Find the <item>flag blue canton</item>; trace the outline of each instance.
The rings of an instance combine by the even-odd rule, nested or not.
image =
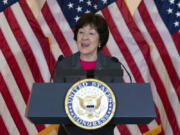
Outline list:
[[[161,17],[162,17],[163,20],[166,25],[166,26],[171,34],[173,34],[175,32],[180,30],[180,1],[178,0],[155,0],[155,3],[159,12]]]
[[[117,0],[57,0],[59,5],[60,5],[61,9],[69,24],[71,28],[74,28],[75,25],[80,16],[84,13],[91,12],[96,12],[104,8],[110,4],[116,1]]]
[[[1,0],[0,3],[0,12],[1,12],[6,8],[10,6],[19,0]]]

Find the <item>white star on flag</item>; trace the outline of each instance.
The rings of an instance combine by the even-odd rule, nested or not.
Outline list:
[[[97,9],[97,5],[92,6],[95,8],[93,9]]]
[[[75,9],[77,9],[77,12],[82,12],[82,7],[79,6]]]
[[[174,21],[174,26],[177,27],[179,26],[179,22],[177,20],[175,23]]]
[[[170,4],[174,4],[174,0],[169,0]]]
[[[68,5],[69,9],[72,8],[73,8],[73,3],[69,3]]]
[[[107,0],[102,0],[103,4],[106,4],[107,2]]]
[[[178,3],[177,4],[178,8],[180,8],[180,2]]]
[[[171,14],[173,10],[170,8],[167,10],[168,14]]]
[[[8,0],[3,0],[4,5],[7,4],[8,4]]]
[[[91,1],[89,0],[87,2],[88,7],[89,6],[91,6]]]
[[[180,17],[180,12],[176,12],[176,16],[179,17]]]
[[[79,17],[80,16],[76,16],[75,18],[76,22],[78,21]]]
[[[86,11],[85,13],[89,13],[91,11],[87,10]]]

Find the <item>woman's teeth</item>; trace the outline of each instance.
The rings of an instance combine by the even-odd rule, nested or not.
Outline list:
[[[81,43],[82,47],[88,47],[90,45],[87,43],[82,43],[82,45]]]

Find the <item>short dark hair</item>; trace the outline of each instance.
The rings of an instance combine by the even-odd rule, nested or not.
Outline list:
[[[83,14],[77,22],[75,26],[74,33],[74,40],[77,41],[77,36],[79,29],[87,25],[89,25],[95,28],[97,31],[99,35],[100,44],[100,48],[97,49],[100,50],[106,45],[106,44],[108,40],[109,35],[109,31],[108,26],[105,19],[101,15],[93,13],[86,13],[84,14]]]

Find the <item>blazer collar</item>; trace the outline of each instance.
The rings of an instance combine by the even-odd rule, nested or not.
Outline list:
[[[108,66],[107,60],[105,59],[107,56],[100,52],[98,52],[98,57],[96,63],[95,69],[99,69],[99,70],[104,68],[104,67]],[[78,51],[77,54],[76,52],[72,58],[72,66],[76,69],[77,69],[81,68],[82,69],[81,65],[80,60],[80,54]]]

